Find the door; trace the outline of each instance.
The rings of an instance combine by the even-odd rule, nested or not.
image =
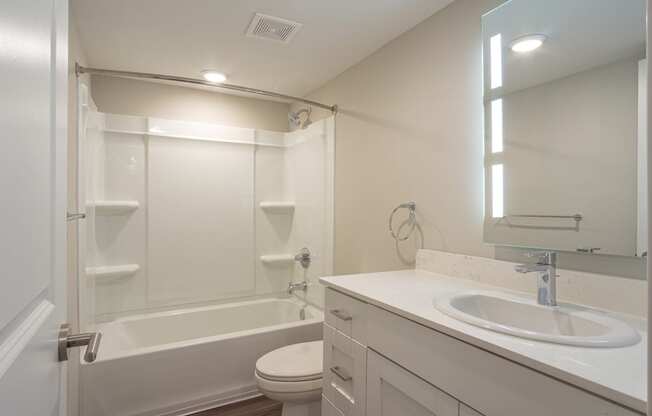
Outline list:
[[[57,345],[58,328],[66,316],[65,264],[66,186],[67,48],[68,0],[2,0],[0,16],[0,171],[0,305],[0,414],[15,416],[40,416],[65,415],[65,366],[58,362]]]
[[[367,416],[458,416],[459,410],[459,404],[457,400],[438,389],[401,367],[371,350],[367,352]]]

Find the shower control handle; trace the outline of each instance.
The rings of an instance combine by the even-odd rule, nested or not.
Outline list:
[[[62,324],[59,331],[58,344],[58,355],[59,361],[68,361],[68,348],[86,346],[86,349],[84,355],[84,361],[90,363],[96,360],[102,336],[101,332],[95,332],[75,334],[71,334],[71,329],[69,324]]]

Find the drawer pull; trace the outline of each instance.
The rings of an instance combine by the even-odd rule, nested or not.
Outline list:
[[[352,320],[352,316],[346,312],[342,310],[338,309],[333,309],[329,311],[331,314],[344,321],[348,321]]]
[[[351,377],[346,371],[342,369],[338,366],[334,366],[330,368],[330,371],[340,378],[343,381],[348,381],[352,379],[352,375]]]

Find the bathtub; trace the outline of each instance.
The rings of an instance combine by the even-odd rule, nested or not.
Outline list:
[[[323,314],[319,309],[309,306],[295,298],[267,298],[249,301],[137,315],[97,325],[97,329],[103,336],[97,360],[93,363],[82,363],[80,371],[81,416],[168,416],[185,414],[258,395],[253,374],[256,360],[265,353],[287,344],[322,339]]]

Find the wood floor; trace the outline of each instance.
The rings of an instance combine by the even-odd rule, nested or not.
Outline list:
[[[193,414],[192,416],[281,416],[282,404],[262,396],[240,402],[227,405],[217,408],[208,410]]]

